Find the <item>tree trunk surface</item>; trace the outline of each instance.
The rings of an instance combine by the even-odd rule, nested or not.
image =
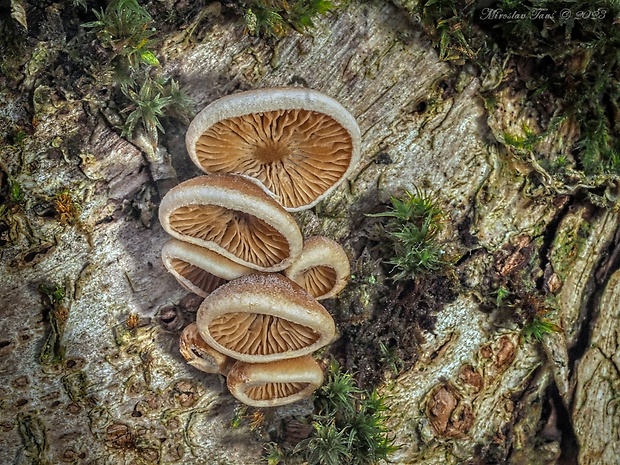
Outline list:
[[[440,60],[416,19],[405,10],[384,1],[356,2],[316,21],[312,35],[289,34],[274,48],[244,33],[242,26],[212,12],[200,25],[207,32],[186,42],[182,31],[166,38],[160,51],[164,74],[177,78],[199,110],[215,99],[245,89],[302,84],[338,99],[358,119],[362,134],[362,159],[349,180],[314,210],[296,214],[305,236],[323,234],[340,241],[358,273],[364,267],[364,213],[376,211],[405,190],[424,189],[446,212],[445,226],[440,237],[454,268],[455,295],[433,313],[433,325],[404,330],[419,342],[405,369],[379,384],[391,410],[390,428],[400,449],[391,458],[395,464],[513,463],[514,464],[620,464],[620,271],[617,271],[620,238],[617,212],[547,190],[530,176],[535,169],[494,141],[502,131],[536,125],[539,114],[508,88],[489,111],[481,95],[489,84]],[[179,181],[199,175],[184,147],[185,124],[168,125],[157,152],[144,154],[137,141],[122,138],[93,103],[72,96],[53,81],[42,82],[36,77],[63,50],[62,26],[57,37],[36,45],[20,81],[0,92],[1,132],[27,118],[31,107],[36,119],[26,148],[6,141],[0,168],[21,182],[25,205],[2,216],[1,280],[0,280],[0,463],[119,463],[260,464],[265,443],[270,440],[266,432],[230,427],[240,404],[228,393],[223,378],[198,372],[184,362],[177,349],[180,329],[192,319],[199,301],[178,285],[159,260],[162,247],[168,238],[157,220],[158,200],[176,180],[167,164],[171,162]],[[488,308],[489,279],[514,283],[514,276],[525,271],[553,302],[535,302],[562,329],[545,335],[540,342],[522,335],[523,321],[513,316],[511,307]],[[64,315],[48,315],[40,284],[59,283],[65,290]],[[77,221],[65,221],[49,211],[65,189],[79,206]],[[383,312],[378,299],[360,311],[360,286],[351,288],[346,299],[357,299],[353,312]],[[343,298],[327,304],[339,327],[346,324]],[[368,275],[388,289],[393,285],[377,265]],[[276,417],[307,410],[307,404],[276,410]],[[128,326],[129,315],[138,314],[139,319]]]

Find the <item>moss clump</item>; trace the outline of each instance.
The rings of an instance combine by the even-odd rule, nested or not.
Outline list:
[[[122,136],[132,137],[137,128],[142,128],[153,147],[158,144],[158,132],[165,132],[159,118],[166,116],[174,117],[188,123],[193,110],[192,102],[180,88],[176,81],[158,75],[154,70],[160,63],[154,51],[156,45],[154,21],[149,12],[135,0],[113,0],[105,10],[94,11],[97,20],[81,25],[96,35],[101,45],[107,52],[113,79],[112,84],[122,91],[115,96],[123,107],[115,125],[122,130]],[[95,75],[106,74],[106,70],[94,70]]]
[[[533,339],[538,342],[542,341],[544,336],[555,332],[560,332],[561,328],[556,324],[551,321],[545,316],[536,315],[531,321],[524,326],[521,333],[525,340]]]
[[[385,404],[385,398],[375,390],[370,391],[362,390],[357,387],[351,374],[342,372],[338,363],[332,360],[329,366],[325,384],[315,395],[315,407],[318,413],[314,417],[312,436],[298,444],[297,450],[302,451],[309,465],[372,465],[387,460],[389,455],[397,449],[386,425],[388,410]]]
[[[119,61],[118,66],[127,65],[136,70],[141,64],[158,66],[159,62],[152,50],[153,42],[152,38],[156,31],[153,25],[153,20],[148,11],[138,4],[137,0],[114,0],[103,10],[93,12],[98,20],[83,24],[84,28],[90,29],[97,35],[103,46],[111,50],[114,59]]]
[[[568,119],[575,122],[579,129],[578,135],[560,155],[560,169],[574,159],[574,170],[598,185],[595,176],[620,176],[620,95],[620,30],[615,23],[620,15],[620,4],[616,2],[605,2],[598,4],[581,0],[570,3],[552,0],[523,1],[505,0],[495,1],[482,7],[479,3],[459,0],[421,1],[410,11],[419,16],[427,32],[437,44],[441,58],[458,64],[471,63],[478,67],[484,78],[498,73],[504,75],[504,79],[490,90],[486,98],[494,101],[494,93],[509,85],[524,91],[533,107],[547,113],[548,102],[553,102],[554,109],[546,115],[544,125],[552,127]],[[537,134],[529,134],[523,141],[507,137],[504,144],[517,145],[533,152],[539,164],[548,166],[544,150],[537,151],[532,145]],[[569,182],[561,171],[558,177],[560,181]]]
[[[386,425],[389,413],[385,403],[385,398],[375,390],[367,391],[358,387],[352,374],[342,371],[338,363],[333,359],[327,368],[325,384],[314,394],[314,414],[307,420],[313,424],[309,436],[293,447],[287,444],[269,443],[266,447],[265,461],[269,465],[275,465],[287,463],[296,463],[300,460],[309,465],[374,465],[388,460],[388,456],[397,449]]]
[[[390,241],[392,249],[392,258],[385,263],[394,265],[392,279],[398,281],[412,278],[418,275],[422,275],[436,272],[442,269],[447,263],[443,258],[443,250],[436,237],[442,228],[443,212],[431,197],[416,188],[413,193],[406,191],[403,201],[395,196],[391,198],[392,207],[385,212],[367,215],[371,217],[381,217],[390,218],[385,225],[386,238]]]
[[[279,0],[242,0],[238,2],[242,10],[247,31],[252,35],[268,38],[281,38],[293,30],[301,33],[305,32],[314,26],[313,20],[320,15],[324,15],[336,7],[330,0],[295,0],[291,1]]]

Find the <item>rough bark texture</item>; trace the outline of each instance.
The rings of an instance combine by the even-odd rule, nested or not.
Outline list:
[[[322,91],[340,101],[358,120],[363,134],[363,159],[349,182],[312,211],[297,215],[306,235],[325,234],[343,243],[354,265],[360,262],[359,236],[351,228],[365,221],[362,214],[415,185],[432,194],[449,215],[442,237],[459,281],[458,295],[436,313],[433,330],[420,329],[419,350],[409,369],[382,386],[393,412],[391,427],[401,448],[391,459],[400,464],[549,463],[613,464],[620,454],[618,416],[620,307],[618,214],[566,196],[554,195],[532,185],[532,167],[510,155],[492,140],[497,128],[521,124],[520,96],[505,92],[498,105],[511,111],[488,114],[479,95],[482,82],[441,62],[409,14],[387,2],[353,2],[318,23],[311,36],[292,34],[279,42],[276,50],[244,34],[242,25],[212,14],[203,22],[206,32],[200,43],[182,43],[182,34],[168,38],[162,50],[165,72],[179,79],[199,109],[219,97],[244,89],[283,85],[302,85]],[[171,171],[148,169],[169,155],[180,181],[199,174],[184,151],[184,126],[167,127],[158,153],[142,154],[138,143],[124,140],[99,113],[91,114],[87,104],[47,83],[36,82],[36,62],[32,56],[16,88],[2,91],[1,114],[4,124],[19,121],[32,98],[37,119],[29,146],[20,148],[7,142],[1,161],[14,176],[19,159],[25,168],[19,175],[26,194],[26,206],[3,218],[0,341],[0,463],[117,463],[258,464],[267,434],[230,426],[238,406],[218,377],[199,373],[184,363],[177,348],[179,331],[191,319],[197,304],[164,269],[158,256],[167,237],[156,220],[158,198],[171,183]],[[517,310],[488,308],[491,275],[514,283],[522,270],[546,293],[552,317],[564,331],[543,337],[542,343],[522,338]],[[68,315],[48,315],[37,286],[53,282],[66,286]],[[80,206],[78,222],[70,225],[48,211],[65,188]],[[63,362],[56,362],[49,323],[66,324],[60,342],[66,351]],[[63,40],[38,46],[36,55],[59,53]],[[276,411],[274,417],[307,412],[308,404]],[[140,315],[134,326],[126,323],[130,314]]]

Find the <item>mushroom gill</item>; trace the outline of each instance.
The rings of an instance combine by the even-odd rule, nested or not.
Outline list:
[[[179,240],[210,249],[237,263],[259,271],[279,271],[287,267],[301,253],[302,237],[294,218],[260,188],[256,183],[237,175],[211,175],[199,177],[182,183],[170,190],[162,200],[160,207],[160,221],[163,227],[170,235]]]
[[[353,116],[337,101],[319,92],[310,89],[281,87],[283,88],[262,89],[230,95],[214,101],[202,110],[191,123],[186,136],[187,149],[194,163],[206,173],[236,173],[256,179],[265,191],[281,203],[286,210],[297,211],[312,207],[344,181],[356,165],[360,155],[360,130]]]
[[[285,270],[285,275],[303,288],[311,295],[318,300],[334,297],[346,286],[350,273],[350,267],[348,257],[340,244],[326,237],[315,236],[308,239],[304,245],[301,255],[290,267]]]
[[[162,250],[162,261],[167,269],[183,287],[196,294],[205,297],[219,286],[230,280],[252,272],[249,268],[234,262],[219,254],[208,249],[174,239],[170,239],[164,246]]]
[[[248,362],[263,362],[296,357],[308,354],[331,342],[335,334],[335,324],[328,312],[319,303],[300,287],[282,275],[273,274],[269,275],[247,275],[231,281],[218,288],[204,300],[198,311],[196,321],[202,338],[219,351],[236,359]]]
[[[258,179],[284,207],[294,207],[311,203],[339,180],[351,162],[352,152],[352,141],[348,132],[332,118],[322,113],[298,109],[294,110],[280,110],[240,116],[220,121],[205,131],[196,142],[196,156],[202,168],[207,172],[220,173],[239,173]]]
[[[310,383],[298,383],[290,382],[288,383],[266,383],[262,385],[248,388],[245,392],[247,396],[254,400],[265,400],[289,397],[305,389]]]
[[[281,353],[290,350],[301,350],[319,340],[320,334],[308,327],[276,316],[252,313],[232,312],[216,317],[209,325],[209,331],[214,340],[239,353],[245,354],[268,355]]]
[[[299,284],[316,298],[327,294],[334,288],[334,284],[337,280],[336,276],[336,272],[333,268],[325,266],[316,266],[307,270],[301,274]]]
[[[191,283],[197,288],[203,291],[204,295],[205,296],[221,285],[226,282],[226,280],[213,275],[190,263],[178,258],[174,258],[170,260],[171,266],[176,270],[179,275]]]
[[[232,367],[227,378],[227,384],[231,393],[239,400],[245,404],[257,407],[268,407],[288,404],[311,396],[314,391],[323,384],[323,373],[321,368],[311,356],[307,355],[302,357],[275,361],[267,363],[249,363],[238,361]]]
[[[285,237],[267,223],[247,213],[211,205],[188,205],[176,209],[170,216],[170,227],[180,234],[216,243],[244,261],[254,263],[261,267],[268,268],[287,258],[290,251]]]

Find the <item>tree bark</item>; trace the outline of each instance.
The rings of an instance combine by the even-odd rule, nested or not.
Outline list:
[[[217,98],[243,89],[300,84],[335,97],[357,118],[362,132],[364,156],[348,183],[314,209],[297,215],[305,236],[323,234],[342,242],[353,264],[359,263],[364,237],[351,229],[392,196],[418,187],[431,194],[448,214],[441,240],[454,266],[458,295],[435,313],[433,329],[422,329],[418,352],[405,371],[380,386],[392,411],[391,429],[400,448],[391,458],[399,464],[524,463],[612,464],[619,455],[618,395],[619,379],[618,213],[531,182],[536,169],[494,140],[506,129],[518,131],[525,118],[536,119],[518,94],[502,93],[495,111],[488,112],[480,95],[487,84],[440,61],[414,17],[389,2],[352,2],[317,22],[310,36],[292,33],[273,46],[245,34],[242,25],[211,12],[200,24],[200,32],[187,42],[181,32],[168,35],[159,50],[165,74],[177,78],[199,109]],[[157,220],[157,205],[174,174],[151,164],[170,162],[180,181],[198,175],[184,148],[185,124],[169,125],[160,139],[160,153],[148,155],[137,141],[123,139],[99,110],[100,102],[83,102],[58,81],[41,81],[36,74],[55,61],[65,42],[61,34],[32,45],[17,80],[0,93],[1,132],[6,139],[0,169],[23,187],[24,199],[2,215],[0,335],[0,463],[117,463],[259,464],[269,432],[229,425],[243,413],[218,376],[203,374],[186,365],[178,352],[179,330],[192,319],[198,303],[165,270],[158,255],[167,238]],[[525,269],[546,293],[550,316],[563,330],[543,336],[541,343],[523,337],[516,309],[487,309],[490,276],[511,280],[516,271]],[[60,306],[69,313],[51,311],[39,289],[41,284],[59,283],[67,295]],[[79,208],[73,220],[58,216],[58,194],[66,190]],[[24,146],[9,139],[9,133],[25,123],[32,129]],[[274,425],[283,414],[308,413],[308,404],[269,414]],[[339,326],[340,307],[337,301],[330,305]],[[54,19],[53,5],[45,9],[49,25]],[[132,313],[140,318],[128,326]]]

